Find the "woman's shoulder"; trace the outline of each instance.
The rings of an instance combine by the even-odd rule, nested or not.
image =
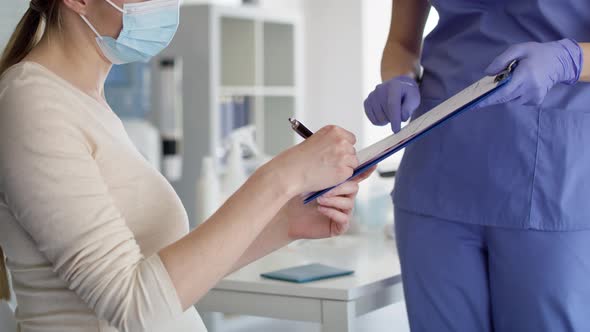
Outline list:
[[[42,70],[23,62],[6,70],[0,79],[0,142],[0,148],[7,142],[42,145],[47,144],[51,137],[74,134],[78,137],[86,137],[81,133],[85,132],[86,122],[79,114],[79,109],[72,101],[72,95],[49,75]]]
[[[0,122],[5,122],[9,120],[14,124],[31,121],[36,122],[40,120],[50,120],[53,122],[59,119],[67,119],[72,117],[76,113],[72,111],[71,95],[63,85],[52,76],[56,76],[40,65],[29,62],[21,62],[11,67],[4,72],[0,78]]]
[[[40,65],[35,64],[31,62],[21,62],[7,69],[0,78],[0,103],[2,109],[10,103],[18,103],[18,106],[30,106],[36,104],[45,105],[50,101],[55,101],[60,100],[60,96],[63,96],[64,90],[53,78],[47,69],[43,69]]]

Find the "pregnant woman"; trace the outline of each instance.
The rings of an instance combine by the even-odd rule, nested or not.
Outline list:
[[[357,165],[354,135],[336,127],[323,128],[303,143],[286,151],[256,171],[244,185],[207,221],[189,233],[186,211],[169,183],[142,158],[129,139],[120,121],[104,101],[103,86],[112,64],[147,60],[168,45],[176,30],[179,15],[179,0],[126,1],[122,0],[32,0],[7,47],[0,64],[0,240],[12,278],[18,309],[15,314],[21,332],[70,331],[205,331],[204,327],[193,305],[226,274],[296,239],[330,237],[346,231],[358,186],[356,182],[347,182],[314,204],[303,206],[301,194],[345,181]],[[0,296],[8,297],[4,261],[0,258]]]

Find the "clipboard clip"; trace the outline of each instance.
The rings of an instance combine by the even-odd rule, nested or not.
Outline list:
[[[508,77],[516,67],[518,63],[518,61],[517,60],[513,60],[508,66],[508,67],[497,75],[496,76],[494,80],[494,82],[500,82],[507,78]]]

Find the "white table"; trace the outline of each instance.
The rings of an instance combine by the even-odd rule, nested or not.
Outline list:
[[[403,299],[399,261],[394,241],[386,240],[383,233],[351,236],[343,236],[336,238],[295,243],[249,265],[223,279],[197,305],[197,309],[202,312],[217,312],[321,323],[322,332],[345,332],[354,330],[354,320],[360,316],[397,302]],[[302,284],[297,284],[260,278],[260,273],[316,262],[336,267],[355,270],[354,275]]]

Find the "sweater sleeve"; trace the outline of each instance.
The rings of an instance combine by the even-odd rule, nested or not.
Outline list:
[[[6,202],[17,220],[37,244],[38,248],[53,265],[55,271],[101,319],[105,320],[120,331],[143,331],[166,322],[182,313],[181,305],[171,280],[158,255],[145,258],[120,212],[114,202],[93,155],[93,144],[85,134],[82,124],[77,124],[66,112],[60,111],[59,102],[37,103],[27,102],[27,109],[17,109],[17,105],[2,102],[0,109],[0,192],[4,193]]]

